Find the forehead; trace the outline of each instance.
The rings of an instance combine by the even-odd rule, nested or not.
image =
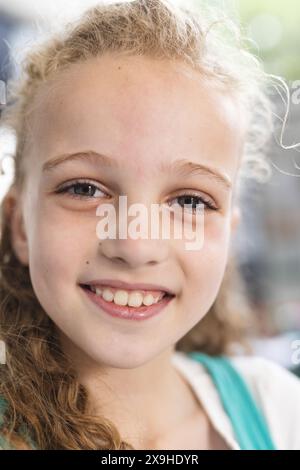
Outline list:
[[[104,56],[84,63],[74,64],[40,88],[34,104],[31,119],[32,134],[35,144],[32,152],[41,164],[52,155],[87,149],[92,149],[100,153],[116,156],[125,163],[146,172],[152,168],[154,159],[171,161],[180,158],[199,159],[203,162],[209,162],[233,175],[236,169],[241,145],[242,127],[239,105],[233,97],[218,88],[210,80],[206,79],[198,72],[180,62],[162,61],[141,57]]]

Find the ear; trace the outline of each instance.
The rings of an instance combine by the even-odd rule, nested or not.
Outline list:
[[[27,238],[25,230],[23,217],[22,210],[20,202],[21,197],[16,188],[12,187],[8,192],[3,201],[5,213],[9,221],[10,225],[11,237],[11,241],[14,252],[16,256],[23,265],[28,265],[29,261],[28,250],[28,245]]]
[[[241,219],[241,214],[240,207],[236,205],[235,204],[232,210],[231,221],[231,230],[233,234],[236,230],[239,223]]]

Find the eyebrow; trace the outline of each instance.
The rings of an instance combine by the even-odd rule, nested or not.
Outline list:
[[[198,175],[207,176],[224,186],[224,188],[228,190],[232,188],[232,184],[227,175],[223,174],[216,169],[202,164],[190,161],[186,159],[180,159],[170,163],[162,162],[157,171],[170,173],[171,172],[175,173],[181,176],[189,176]],[[87,160],[92,163],[99,164],[108,168],[115,169],[123,168],[120,161],[112,157],[101,154],[94,151],[89,150],[87,151],[82,151],[74,153],[63,154],[49,160],[44,163],[42,169],[43,172],[50,172],[59,166],[70,161]]]

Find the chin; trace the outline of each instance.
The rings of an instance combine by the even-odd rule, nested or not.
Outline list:
[[[105,348],[105,352],[101,347],[101,351],[96,348],[85,352],[92,360],[94,362],[105,367],[109,367],[123,369],[133,369],[141,366],[151,360],[159,354],[152,351],[147,352],[145,349],[141,352],[136,348],[131,348],[127,346],[123,348],[120,345],[117,350],[113,350],[109,347]]]

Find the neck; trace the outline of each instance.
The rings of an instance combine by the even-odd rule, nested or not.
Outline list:
[[[129,369],[108,366],[95,361],[88,356],[64,335],[61,340],[64,350],[70,358],[78,373],[79,382],[87,389],[89,396],[89,412],[109,419],[117,428],[122,438],[137,448],[141,446],[155,442],[191,416],[200,405],[189,385],[172,363],[172,356],[176,350],[173,346],[165,350],[147,362],[137,367]]]

